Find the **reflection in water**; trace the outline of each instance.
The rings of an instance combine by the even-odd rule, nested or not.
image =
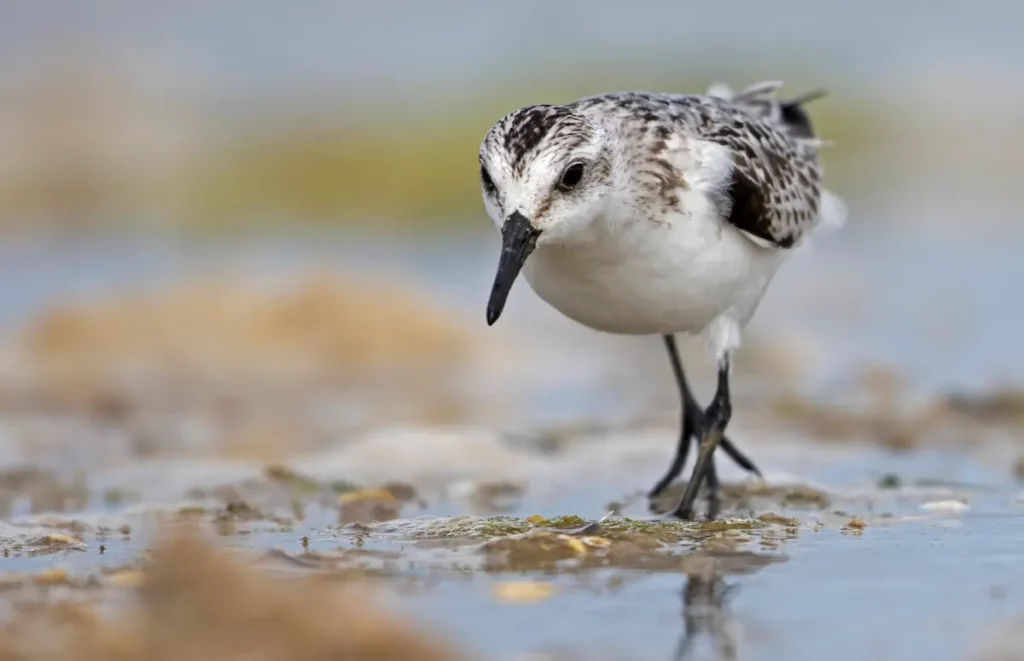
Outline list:
[[[681,661],[692,658],[693,645],[702,632],[710,637],[716,650],[716,659],[734,661],[737,657],[736,644],[730,615],[726,607],[728,599],[738,586],[728,584],[716,570],[713,562],[689,573],[682,592],[683,604],[684,631],[676,650],[674,661]]]

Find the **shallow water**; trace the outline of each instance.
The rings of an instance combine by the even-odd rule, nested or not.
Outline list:
[[[653,552],[627,556],[595,569],[578,569],[571,558],[555,567],[488,565],[482,547],[491,533],[436,537],[436,532],[472,511],[462,502],[426,491],[427,507],[405,507],[400,519],[364,526],[339,525],[333,512],[310,505],[305,521],[283,527],[267,521],[241,521],[222,533],[224,542],[262,554],[275,548],[296,559],[311,558],[311,570],[329,559],[380,573],[394,594],[393,605],[489,658],[517,658],[543,653],[571,655],[557,658],[671,659],[684,632],[683,586],[705,575],[679,560],[696,551],[716,564],[711,578],[732,586],[713,632],[691,622],[695,651],[713,652],[714,636],[729,636],[742,659],[858,659],[868,655],[885,659],[969,659],[996,626],[1024,610],[1024,501],[1018,501],[1018,487],[1003,473],[959,454],[925,451],[900,457],[863,449],[826,452],[804,447],[802,481],[825,488],[833,502],[826,508],[757,507],[754,514],[770,511],[797,519],[793,530],[781,535],[779,527],[741,531],[739,541],[724,551],[683,539]],[[72,516],[86,524],[85,550],[0,559],[3,571],[35,574],[52,567],[64,568],[77,578],[132,565],[152,540],[152,519],[146,507],[132,506],[123,514]],[[630,496],[599,476],[545,491],[542,476],[502,516],[517,522],[532,514],[595,516],[609,495]],[[549,583],[554,590],[534,602],[512,603],[494,597],[496,586],[518,581]],[[760,452],[771,482],[780,482],[792,455],[786,448],[769,446]],[[97,538],[96,529],[105,516],[133,522],[131,534],[112,531]],[[637,520],[653,520],[641,498],[627,505],[622,514]],[[898,475],[899,489],[879,488],[878,475]],[[965,510],[928,509],[927,503],[967,502]],[[658,561],[646,570],[632,569],[630,562],[666,558],[666,552],[677,561]],[[866,521],[861,530],[847,526],[855,516]],[[571,453],[555,462],[578,462],[581,456]],[[646,461],[653,472],[659,465],[653,452]],[[642,470],[622,482],[640,479]],[[699,615],[700,604],[687,607]],[[592,533],[607,536],[608,527]]]
[[[1021,571],[1024,511],[1008,506],[1005,493],[961,515],[925,517],[921,520],[869,526],[860,537],[830,529],[804,533],[784,547],[788,561],[770,564],[745,576],[723,576],[728,583],[740,586],[728,606],[735,626],[741,659],[859,659],[868,656],[889,659],[966,659],[993,624],[1024,609],[1024,575]],[[485,585],[457,585],[405,601],[405,606],[470,640],[483,651],[528,652],[568,647],[588,658],[671,658],[683,629],[681,591],[687,579],[677,574],[631,573],[617,590],[598,587],[612,578],[607,570],[587,579],[587,587],[578,587],[576,576],[553,579],[565,589],[541,606],[498,606],[489,601]],[[908,515],[921,515],[907,507]]]

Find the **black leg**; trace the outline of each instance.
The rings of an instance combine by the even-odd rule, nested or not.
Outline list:
[[[673,335],[663,335],[664,341],[679,391],[682,404],[681,432],[677,444],[675,456],[667,472],[648,494],[649,499],[655,498],[669,486],[681,473],[687,460],[691,436],[697,443],[704,424],[704,413],[689,387]],[[761,473],[754,463],[734,446],[728,438],[723,437],[720,442],[724,452],[745,470],[752,472],[760,477]]]
[[[664,334],[663,339],[666,347],[681,399],[681,429],[674,458],[667,472],[648,494],[649,499],[655,498],[671,484],[680,474],[687,460],[690,444],[690,438],[699,433],[701,421],[703,416],[689,387],[678,352],[674,336]]]
[[[694,502],[701,483],[713,468],[713,455],[723,436],[724,431],[731,417],[731,404],[729,392],[729,375],[731,358],[727,355],[722,360],[719,366],[718,383],[715,395],[704,416],[697,460],[683,496],[675,512],[676,516],[683,519],[692,519]]]
[[[755,464],[739,450],[727,437],[723,436],[720,444],[723,451],[736,463],[742,468],[747,471],[755,474],[758,478],[763,478],[762,474]]]
[[[718,515],[721,508],[721,500],[720,496],[721,486],[713,455],[710,461],[707,475],[708,507],[708,516],[709,520],[714,520]]]

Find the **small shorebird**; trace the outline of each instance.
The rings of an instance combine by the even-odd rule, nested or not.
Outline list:
[[[478,156],[485,209],[502,235],[502,249],[486,313],[489,326],[499,318],[513,284],[521,270],[536,294],[567,317],[601,332],[662,335],[682,398],[683,424],[675,456],[667,475],[648,493],[652,500],[679,475],[686,461],[691,436],[699,443],[698,458],[675,515],[689,520],[701,481],[706,479],[713,506],[720,486],[712,455],[718,445],[744,469],[761,474],[724,434],[731,415],[729,380],[732,354],[774,274],[794,248],[819,224],[843,222],[843,203],[822,189],[817,140],[802,104],[823,94],[819,91],[786,102],[775,98],[780,82],[762,82],[735,93],[723,88],[703,95],[615,93],[586,97],[565,105],[534,105],[515,110],[498,121],[484,138]],[[673,336],[678,332],[703,336],[718,367],[718,386],[710,405],[703,411],[688,386]]]

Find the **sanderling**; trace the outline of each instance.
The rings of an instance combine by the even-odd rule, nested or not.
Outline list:
[[[501,233],[503,245],[487,309],[488,325],[497,321],[520,270],[539,297],[573,320],[602,332],[662,335],[682,398],[682,429],[672,466],[648,495],[652,499],[678,476],[686,461],[691,435],[699,444],[698,458],[675,515],[689,520],[701,481],[706,478],[713,507],[720,487],[712,455],[718,445],[744,469],[761,474],[724,434],[731,415],[729,380],[732,354],[740,344],[740,333],[753,314],[778,267],[817,225],[843,221],[844,209],[840,200],[821,188],[820,146],[803,103],[823,94],[819,91],[788,102],[775,98],[780,82],[762,82],[735,93],[720,85],[705,94],[613,93],[586,97],[564,105],[534,105],[515,110],[498,121],[484,138],[479,153],[481,186],[487,212]],[[718,385],[710,405],[703,411],[688,386],[674,339],[676,332],[703,336],[717,365]]]

